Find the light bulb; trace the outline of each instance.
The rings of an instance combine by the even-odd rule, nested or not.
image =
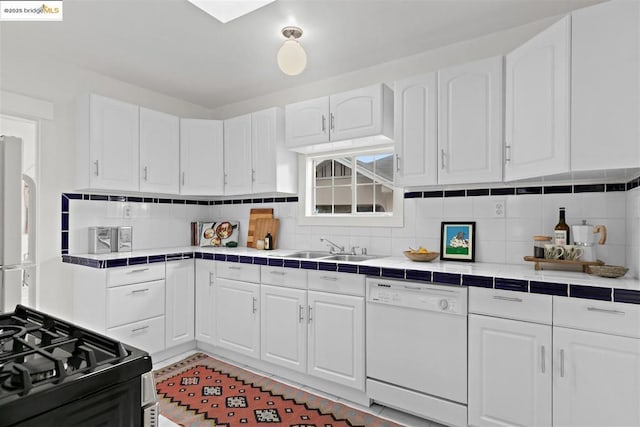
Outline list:
[[[285,41],[283,45],[279,50],[277,56],[277,63],[282,72],[288,75],[293,76],[300,74],[306,68],[307,60],[306,52],[304,50],[297,40],[292,37]]]

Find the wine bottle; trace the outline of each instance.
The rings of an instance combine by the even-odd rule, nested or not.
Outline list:
[[[569,226],[565,223],[565,208],[560,206],[559,211],[559,220],[558,224],[554,227],[554,243],[557,245],[566,245],[570,244],[570,230]]]

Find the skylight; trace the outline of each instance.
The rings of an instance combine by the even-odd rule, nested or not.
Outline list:
[[[239,17],[250,13],[266,5],[271,3],[276,0],[188,0],[188,1],[215,18],[221,22],[226,23]]]

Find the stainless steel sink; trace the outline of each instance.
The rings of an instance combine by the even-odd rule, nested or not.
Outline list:
[[[330,255],[330,253],[323,251],[299,251],[301,252],[296,252],[285,256],[288,256],[286,257],[311,259],[320,258],[326,257]]]
[[[322,259],[329,260],[341,261],[352,262],[359,262],[368,260],[378,258],[378,256],[366,255],[359,255],[345,254],[340,255],[336,255],[323,257]]]

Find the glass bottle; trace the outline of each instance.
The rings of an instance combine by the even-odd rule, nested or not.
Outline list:
[[[565,223],[565,208],[560,206],[559,211],[559,220],[558,224],[554,227],[554,245],[566,245],[570,244],[570,230],[569,226]]]

